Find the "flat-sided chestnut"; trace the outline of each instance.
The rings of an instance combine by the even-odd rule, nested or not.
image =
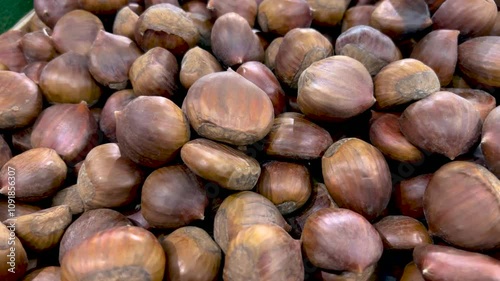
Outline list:
[[[194,47],[187,52],[184,56],[181,62],[180,69],[180,81],[184,88],[189,89],[197,80],[206,75],[217,72],[223,71],[222,67],[215,57],[209,52],[199,47]]]
[[[23,31],[17,30],[11,30],[4,33],[0,34],[0,63],[4,65],[9,70],[17,72],[21,70],[28,63],[24,55],[21,44],[22,39],[25,34]]]
[[[423,219],[424,217],[423,202],[424,194],[429,182],[432,177],[432,174],[423,174],[400,182],[395,186],[394,191],[394,198],[396,205],[401,213],[406,216],[412,217],[416,219]]]
[[[348,9],[345,13],[342,22],[342,26],[341,31],[344,32],[352,27],[362,25],[369,26],[371,16],[373,12],[376,7],[373,5],[361,5],[359,6],[355,6]]]
[[[64,205],[68,206],[72,215],[77,215],[83,213],[85,209],[83,202],[78,192],[78,188],[76,184],[71,186],[70,186],[60,190],[52,197],[51,204],[52,207]]]
[[[135,40],[135,27],[137,22],[140,16],[138,15],[128,7],[124,7],[117,13],[115,19],[112,30],[114,34],[124,36],[132,40]]]

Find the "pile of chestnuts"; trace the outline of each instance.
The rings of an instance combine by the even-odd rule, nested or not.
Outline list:
[[[500,0],[34,0],[34,15],[26,25],[0,34],[0,275],[1,281],[215,281],[301,281],[305,280],[380,281],[500,281]]]

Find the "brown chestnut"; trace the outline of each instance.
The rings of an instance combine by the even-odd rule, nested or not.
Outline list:
[[[500,106],[489,113],[483,125],[482,131],[481,146],[483,153],[489,169],[500,179],[500,145],[498,141],[500,134],[500,128],[499,124],[500,116]]]
[[[8,70],[18,72],[25,66],[29,63],[27,62],[23,52],[21,43],[22,39],[25,34],[23,31],[15,30],[10,30],[1,34],[0,35],[0,63],[6,66]]]
[[[56,56],[56,51],[51,39],[48,34],[46,29],[25,34],[22,38],[20,43],[25,57],[28,62],[43,61],[49,61]]]
[[[275,70],[275,63],[276,57],[284,37],[278,37],[273,40],[265,51],[265,63],[268,68],[273,71]]]
[[[95,0],[78,0],[79,5],[81,9],[88,11],[94,14],[101,15],[112,15],[116,14],[118,10],[127,5],[129,1],[127,0],[109,0],[105,1]]]
[[[180,76],[179,74],[180,81],[184,88],[189,89],[197,80],[206,75],[217,72],[223,71],[222,67],[215,57],[209,52],[199,47],[194,47],[187,52],[184,56],[181,62],[180,71]]]
[[[99,121],[99,128],[110,141],[116,142],[116,122],[115,111],[122,111],[126,106],[129,103],[136,97],[133,90],[122,90],[112,94],[106,101],[101,113],[101,117]]]
[[[77,215],[83,213],[85,210],[84,204],[78,192],[78,187],[75,183],[75,185],[70,186],[60,190],[52,197],[51,204],[52,207],[64,205],[68,206],[72,215]]]
[[[307,0],[312,12],[313,19],[312,24],[316,26],[333,27],[340,23],[351,1],[351,0],[332,1],[328,0]]]
[[[381,215],[384,210],[387,206],[391,197],[392,187],[391,176],[387,162],[381,152],[373,146],[357,138],[346,138],[335,142],[324,154],[322,160],[322,171],[326,186],[334,201],[342,208],[347,208],[357,212],[371,220]]]
[[[135,40],[135,27],[138,20],[140,15],[138,15],[128,7],[123,7],[116,15],[112,30],[114,34],[124,36],[132,40]]]
[[[16,221],[8,221],[5,225],[0,222],[0,278],[5,281],[16,281],[21,279],[26,273],[28,266],[28,256],[20,240],[16,236],[14,231],[16,226]]]
[[[209,202],[202,182],[186,165],[175,165],[161,168],[156,170],[147,177],[142,188],[141,203],[141,212],[145,219],[152,227],[161,228],[176,228],[187,225],[193,221],[204,219],[204,211]]]
[[[259,25],[264,32],[268,32],[283,36],[289,31],[295,28],[309,28],[313,19],[313,14],[311,8],[306,0],[265,0],[259,4],[257,17]]]
[[[380,237],[376,229],[362,216],[354,212],[347,209],[335,208],[326,208],[318,211],[310,216],[306,222],[301,236],[302,248],[306,256],[313,265],[322,269],[340,271],[347,271],[355,273],[360,273],[378,262],[382,255],[383,249],[383,245]]]
[[[414,262],[411,262],[405,266],[403,274],[401,277],[400,281],[425,281],[425,280]]]
[[[424,225],[414,218],[403,216],[387,216],[375,224],[374,225],[381,237],[385,249],[407,250],[411,250],[420,245],[427,244],[432,244],[432,240]]]
[[[34,9],[37,15],[41,21],[51,28],[55,26],[58,20],[67,13],[75,9],[79,9],[79,5],[78,0],[60,0],[56,1],[50,0],[34,0]]]
[[[500,189],[500,180],[485,168],[477,164],[461,161],[454,161],[443,166],[435,172],[425,191],[424,200],[424,208],[425,216],[429,226],[430,235],[436,236],[451,244],[465,249],[476,250],[486,250],[500,247],[500,200],[498,196]]]
[[[251,27],[253,28],[257,14],[258,3],[254,0],[241,0],[236,2],[231,0],[209,0],[206,6],[208,10],[214,13],[217,18],[218,18],[225,14],[233,12],[238,14],[246,20]]]
[[[444,88],[443,91],[448,91],[456,94],[472,103],[477,110],[479,111],[481,119],[484,122],[489,113],[496,107],[496,100],[494,96],[485,91],[476,89],[456,88]]]
[[[456,157],[469,151],[479,138],[481,133],[481,127],[482,123],[479,113],[469,101],[455,94],[449,92],[441,91],[433,94],[423,99],[412,104],[406,108],[400,118],[400,125],[401,131],[408,141],[414,145],[429,152],[441,154],[453,160]]]
[[[35,270],[32,271],[23,278],[22,281],[60,281],[61,275],[61,270],[59,266],[46,266],[48,267],[39,268]]]
[[[12,133],[12,148],[17,151],[22,152],[26,151],[32,148],[31,141],[32,126],[19,130],[18,130]]]
[[[136,163],[140,165],[154,168],[162,166],[172,160],[176,156],[180,149],[190,138],[190,130],[188,121],[186,117],[179,107],[167,98],[152,96],[141,96],[131,101],[122,111],[116,112],[116,136],[122,154]]]
[[[0,221],[5,221],[9,219],[9,218],[13,218],[24,215],[33,213],[41,210],[41,208],[37,206],[27,204],[20,201],[15,202],[17,201],[16,200],[12,201],[12,197],[10,203],[9,202],[8,197],[3,199],[0,202]],[[14,212],[8,209],[12,209],[12,207],[16,207]],[[15,203],[15,206],[12,204]]]
[[[341,31],[344,32],[352,27],[362,25],[369,26],[371,16],[373,12],[376,7],[373,5],[361,5],[359,6],[355,6],[350,8],[346,11],[342,20],[342,26]]]
[[[34,82],[39,85],[42,71],[48,63],[43,61],[38,61],[36,62],[30,63],[27,65],[22,69],[22,73],[23,73]]]
[[[406,216],[412,217],[416,219],[423,219],[424,217],[423,202],[424,194],[429,182],[432,177],[432,174],[423,174],[400,182],[395,186],[394,191],[394,198],[396,205],[401,213]]]
[[[475,82],[494,87],[500,87],[500,69],[496,66],[500,64],[500,51],[497,47],[500,42],[500,36],[483,36],[485,37],[480,37],[469,40],[459,45],[458,52],[458,65],[462,73]]]

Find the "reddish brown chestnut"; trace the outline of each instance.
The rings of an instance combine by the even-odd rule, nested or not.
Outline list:
[[[369,26],[371,16],[373,12],[376,7],[373,5],[362,5],[360,6],[355,6],[348,9],[345,13],[342,22],[342,26],[341,31],[344,32],[352,27],[362,25]]]
[[[283,36],[289,31],[295,28],[305,28],[310,27],[313,17],[311,8],[305,0],[265,0],[258,6],[258,22],[263,32],[268,32]]]
[[[385,249],[410,250],[420,245],[427,244],[432,244],[432,241],[427,230],[423,224],[414,218],[403,216],[387,216],[375,224],[374,225],[381,237]]]
[[[276,57],[284,37],[278,37],[272,41],[268,47],[265,51],[265,63],[268,68],[273,71],[275,70],[275,63]]]
[[[500,136],[500,128],[499,124],[500,116],[500,107],[496,107],[493,111],[490,112],[483,125],[482,133],[481,146],[484,155],[489,168],[496,176],[500,178],[500,145],[498,141]]]
[[[463,74],[464,74],[475,82],[481,83],[488,86],[496,87],[500,87],[500,69],[497,67],[500,63],[500,49],[495,47],[500,43],[500,37],[496,36],[486,36],[484,37],[480,37],[469,40],[459,45],[458,54],[458,65]]]
[[[11,30],[4,33],[0,34],[0,63],[7,67],[7,70],[18,72],[28,63],[25,58],[22,48],[21,43],[22,39],[25,34],[24,32],[17,30]]]
[[[233,12],[238,14],[246,20],[251,27],[253,27],[256,19],[257,13],[258,3],[254,0],[242,0],[237,2],[230,0],[209,0],[206,6],[208,10],[213,12],[217,18],[218,18],[225,14]]]
[[[24,35],[20,43],[25,57],[28,62],[43,61],[49,61],[56,56],[56,51],[51,39],[46,29],[39,31],[28,33]]]
[[[496,100],[494,96],[485,91],[476,89],[456,88],[444,88],[443,91],[448,91],[456,94],[467,100],[473,104],[475,108],[479,111],[481,119],[484,122],[489,113],[496,107]]]
[[[51,28],[55,26],[57,22],[62,16],[71,11],[79,8],[78,0],[61,0],[57,1],[49,0],[34,0],[34,9],[37,15],[41,21]]]
[[[397,184],[394,189],[394,199],[398,208],[403,215],[415,218],[416,219],[424,219],[423,200],[424,194],[429,182],[432,177],[432,174],[425,174],[418,176],[405,180],[404,180]]]

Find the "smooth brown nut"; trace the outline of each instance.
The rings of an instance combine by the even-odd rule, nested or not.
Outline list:
[[[500,69],[496,66],[500,64],[500,51],[497,47],[500,42],[500,37],[496,36],[487,36],[483,37],[480,37],[469,40],[459,45],[458,52],[458,65],[461,71],[469,78],[476,82],[489,86],[496,87],[500,87]]]
[[[289,31],[295,28],[305,28],[310,27],[313,18],[311,9],[306,0],[265,0],[258,6],[258,17],[257,17],[259,25],[264,32],[268,32],[283,36]]]
[[[424,218],[423,203],[424,194],[429,182],[432,177],[432,174],[426,174],[418,176],[399,182],[395,187],[394,192],[394,199],[399,210],[403,215],[415,218],[416,219],[420,219]]]
[[[341,31],[344,32],[352,27],[362,25],[369,26],[371,16],[376,6],[372,5],[363,5],[359,6],[355,6],[348,9],[345,13],[342,22],[342,26]]]
[[[374,225],[381,237],[385,249],[410,250],[422,244],[432,244],[432,240],[424,225],[414,218],[403,216],[387,216],[375,224]]]
[[[184,88],[188,89],[199,79],[204,76],[212,73],[219,72],[223,71],[222,67],[215,57],[209,52],[199,47],[194,47],[187,52],[184,56],[181,62],[180,69],[180,82],[184,87]]]
[[[496,107],[493,111],[490,112],[483,125],[481,143],[481,148],[483,153],[489,169],[498,177],[500,178],[500,145],[498,141],[500,134],[500,107]]]

